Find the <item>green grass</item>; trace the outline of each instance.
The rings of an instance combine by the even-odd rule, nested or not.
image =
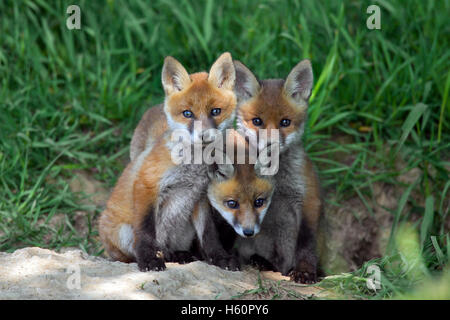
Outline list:
[[[421,246],[416,228],[406,224],[401,227],[396,234],[397,250],[392,254],[366,262],[361,268],[351,273],[344,273],[327,277],[321,282],[321,286],[336,293],[338,297],[356,299],[380,299],[384,298],[405,299],[450,299],[449,275],[448,260],[436,262],[434,250],[429,245]],[[380,269],[379,287],[375,290],[368,288],[367,281],[374,272],[371,266]],[[438,282],[440,286],[434,286],[437,290],[433,293],[430,287]],[[447,265],[445,272],[438,271]]]
[[[88,211],[87,225],[102,209],[98,207],[80,204],[83,195],[70,192],[68,181],[77,169],[87,170],[108,187],[114,186],[127,158],[132,132],[146,108],[162,101],[160,73],[164,56],[172,55],[184,64],[190,72],[207,69],[223,50],[231,52],[234,58],[242,61],[261,78],[285,77],[293,66],[304,57],[312,60],[315,78],[305,142],[308,152],[319,167],[323,185],[334,197],[329,206],[338,206],[340,201],[357,196],[366,204],[373,196],[373,183],[381,182],[402,191],[397,208],[392,213],[394,221],[389,242],[389,254],[377,262],[384,266],[399,264],[398,229],[409,220],[417,234],[420,254],[428,273],[440,272],[448,262],[450,252],[449,221],[450,113],[449,101],[450,79],[449,22],[450,1],[375,1],[381,9],[381,30],[367,30],[366,25],[366,9],[373,1],[212,1],[76,1],[82,12],[82,30],[69,31],[66,27],[66,9],[73,1],[6,1],[0,3],[0,252],[33,245],[51,248],[77,246],[92,254],[101,253],[95,224],[89,227],[87,235],[82,235],[73,227],[77,211]],[[356,297],[386,298],[407,292],[417,284],[395,268],[386,273],[384,291],[376,294],[363,290],[356,279],[366,271],[364,266],[349,277],[332,281],[334,285]],[[396,178],[414,168],[421,169],[418,179],[409,185],[401,184]],[[64,223],[56,227],[48,222],[57,214],[64,215]],[[336,140],[341,136],[346,136],[346,144]],[[396,165],[400,156],[404,163],[401,168]],[[350,155],[351,161],[341,161]]]

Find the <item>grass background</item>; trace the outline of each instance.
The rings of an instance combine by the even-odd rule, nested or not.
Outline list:
[[[38,246],[59,249],[63,247],[77,246],[92,254],[100,254],[96,226],[90,222],[102,209],[80,201],[85,195],[71,192],[67,182],[77,169],[87,170],[108,187],[113,186],[124,166],[133,130],[145,110],[163,99],[160,77],[163,58],[168,55],[176,57],[190,71],[207,70],[220,53],[227,51],[243,62],[261,78],[285,77],[293,66],[303,58],[311,59],[315,75],[305,145],[314,162],[319,166],[323,185],[334,194],[331,205],[338,206],[341,199],[357,195],[365,203],[373,196],[372,183],[382,182],[404,191],[396,210],[392,211],[394,221],[389,242],[390,250],[386,256],[376,261],[383,269],[383,289],[377,293],[367,291],[361,281],[371,261],[357,271],[328,281],[329,286],[338,288],[353,297],[378,298],[406,296],[414,298],[414,288],[443,272],[450,256],[449,218],[450,114],[449,110],[450,62],[448,13],[450,9],[450,1],[248,1],[139,1],[4,1],[0,1],[0,251],[12,251],[23,246]],[[66,29],[66,8],[71,4],[80,5],[82,30]],[[374,3],[381,7],[381,30],[368,30],[366,8]],[[87,217],[88,233],[81,235],[74,227],[74,217],[79,210],[91,212]],[[416,168],[420,169],[417,179],[408,186],[395,178]],[[53,216],[63,213],[66,222],[57,228],[49,223]],[[421,262],[408,270],[403,267],[418,257]],[[352,155],[351,163],[340,161],[341,154]],[[396,165],[399,155],[405,160],[401,168]],[[417,239],[401,247],[402,239]],[[346,143],[335,140],[344,135]]]

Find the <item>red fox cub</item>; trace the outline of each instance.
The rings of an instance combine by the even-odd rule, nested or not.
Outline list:
[[[229,130],[226,138],[226,146],[230,145],[234,147],[234,159],[228,163],[216,164],[216,173],[211,177],[211,181],[208,187],[208,198],[211,204],[234,229],[236,233],[243,237],[251,237],[258,234],[263,220],[270,205],[274,189],[273,175],[264,174],[263,170],[267,165],[261,162],[257,152],[252,156],[249,144],[244,137],[235,130]],[[245,153],[240,163],[238,153]]]
[[[211,81],[217,81],[217,87],[211,88],[211,92],[204,91],[205,97],[201,100],[194,100],[187,95],[179,94],[173,95],[173,89],[165,87],[166,95],[166,99],[164,103],[150,108],[144,114],[134,132],[131,143],[130,150],[130,159],[133,161],[153,141],[164,134],[168,129],[185,129],[191,131],[193,140],[208,143],[212,141],[214,137],[210,136],[207,129],[214,128],[223,132],[226,128],[231,128],[235,119],[235,108],[228,107],[234,101],[235,97],[225,86],[234,85],[235,77],[234,67],[229,53],[224,53],[218,59],[215,65],[220,65],[221,69],[218,68],[214,74],[210,72]],[[176,66],[184,71],[174,76],[180,81],[189,76],[182,66],[175,59],[168,57],[165,64]],[[201,121],[204,135],[200,135],[194,132],[193,120]],[[204,72],[191,74],[192,80],[197,79],[204,79],[209,75]],[[165,77],[163,72],[162,82],[168,81]],[[184,113],[186,110],[191,112]]]
[[[167,115],[167,123],[160,121],[150,130],[160,130],[161,134],[148,143],[146,148],[129,163],[116,185],[100,218],[99,225],[100,236],[108,253],[113,259],[126,262],[136,261],[141,271],[165,269],[165,261],[187,262],[192,259],[191,248],[196,238],[199,242],[200,249],[209,261],[224,268],[237,269],[239,265],[235,258],[225,252],[220,243],[209,213],[210,209],[206,199],[206,191],[209,181],[208,164],[175,164],[172,160],[171,151],[174,143],[169,139],[176,128],[186,129],[194,140],[203,142],[210,139],[207,133],[210,128],[220,128],[234,116],[236,100],[233,90],[235,79],[235,70],[229,53],[224,53],[213,65],[209,73],[198,73],[189,75],[179,62],[169,57],[165,59],[162,75],[162,83],[166,94],[164,108]],[[203,124],[203,129],[198,129],[194,123],[195,119]]]
[[[235,241],[235,235],[238,234],[242,237],[253,237],[259,233],[264,218],[270,206],[274,189],[274,176],[265,174],[263,170],[266,166],[258,157],[256,151],[253,159],[251,153],[249,144],[244,137],[235,130],[229,130],[227,135],[226,144],[234,147],[234,159],[228,163],[216,164],[213,173],[210,177],[211,181],[208,187],[207,193],[209,202],[213,208],[213,214],[214,221],[220,232],[219,236],[222,244],[227,251],[231,250]],[[244,161],[239,162],[239,156],[236,154],[240,151],[245,153]]]
[[[286,79],[273,79],[259,81],[248,68],[238,61],[234,61],[236,72],[235,92],[238,98],[237,117],[237,125],[245,134],[257,140],[258,148],[266,148],[274,143],[278,143],[280,147],[279,169],[275,176],[275,190],[272,201],[259,235],[251,239],[239,238],[236,245],[242,258],[249,260],[253,257],[262,257],[271,264],[273,269],[286,275],[290,274],[295,281],[309,283],[316,282],[317,273],[316,234],[322,212],[322,203],[318,178],[311,162],[304,151],[301,139],[306,121],[308,104],[313,82],[313,73],[309,60],[303,60],[294,67]],[[272,136],[271,131],[279,130],[277,135]],[[267,135],[263,135],[261,129],[267,129]]]

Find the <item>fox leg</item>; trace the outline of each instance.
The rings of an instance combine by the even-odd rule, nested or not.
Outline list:
[[[296,255],[296,263],[294,268],[290,274],[292,280],[296,282],[305,283],[313,283],[317,282],[317,270],[318,258],[316,252],[316,235],[309,226],[306,220],[302,220],[298,237]]]
[[[156,242],[155,221],[154,211],[152,208],[143,219],[140,224],[136,230],[135,237],[135,246],[136,258],[138,266],[141,271],[149,271],[153,270],[158,271],[166,269],[164,262],[163,254],[159,249]]]
[[[134,262],[134,257],[133,253],[131,249],[133,240],[131,239],[128,241],[123,241],[122,237],[123,233],[121,231],[124,225],[111,210],[105,209],[100,216],[98,228],[100,238],[104,246],[107,253],[111,259],[127,263]]]
[[[276,270],[274,266],[268,261],[264,258],[259,255],[255,254],[250,257],[250,264],[256,268],[261,271],[272,271]]]
[[[222,246],[218,232],[212,217],[211,208],[207,200],[203,198],[196,204],[192,217],[192,221],[196,230],[196,231],[200,245],[200,250],[201,254],[206,261],[221,268],[235,271],[240,269],[240,265],[237,255],[229,254]]]
[[[317,234],[320,221],[323,215],[321,199],[319,198],[315,201],[311,201],[307,192],[304,203],[301,222],[297,240],[296,259],[296,263],[293,272],[291,273],[291,277],[294,281],[304,283],[313,283],[317,282],[318,261],[317,248]]]
[[[102,241],[109,256],[109,257],[115,261],[118,261],[126,263],[134,262],[133,258],[123,253],[110,239],[103,235],[102,240]]]
[[[297,240],[296,259],[296,263],[293,271],[290,277],[297,282],[306,283],[313,283],[317,281],[318,261],[317,248],[317,236],[319,229],[319,225],[323,217],[323,203],[320,185],[318,177],[311,160],[305,154],[305,164],[303,168],[302,176],[304,177],[305,189],[301,211],[301,220],[299,232]]]
[[[176,251],[174,252],[169,254],[169,256],[168,257],[165,253],[164,256],[165,260],[171,262],[175,262],[180,264],[184,264],[192,262],[196,259],[195,258],[192,252],[188,251]]]

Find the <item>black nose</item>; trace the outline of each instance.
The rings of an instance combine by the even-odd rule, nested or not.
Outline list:
[[[244,229],[243,232],[244,235],[248,237],[253,236],[254,232],[254,230],[252,229]]]

